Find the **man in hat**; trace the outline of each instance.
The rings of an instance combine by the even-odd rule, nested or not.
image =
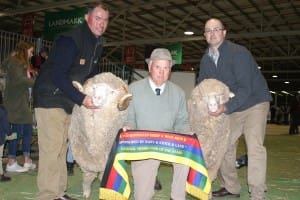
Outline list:
[[[149,59],[145,59],[148,65],[150,76],[133,83],[129,87],[130,91],[133,95],[133,99],[130,104],[128,117],[123,128],[124,131],[131,129],[156,131],[173,132],[185,134],[191,134],[190,126],[189,125],[185,94],[181,88],[168,80],[171,72],[171,68],[175,63],[171,56],[169,50],[162,48],[154,49]],[[154,186],[160,162],[159,160],[153,159],[146,159],[148,160],[134,161],[131,164],[134,186],[134,200],[151,200],[154,194]],[[171,190],[171,199],[176,200],[185,200],[186,193],[185,188],[186,181],[189,170],[187,166],[181,164],[173,163],[173,180]]]

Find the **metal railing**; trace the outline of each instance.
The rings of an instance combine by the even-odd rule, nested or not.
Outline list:
[[[24,35],[6,31],[0,30],[0,69],[3,62],[9,55],[14,50],[15,46],[20,40],[29,41],[33,43],[35,47],[35,54],[38,54],[43,47],[47,47],[50,49],[53,43],[52,41],[43,40],[40,38],[36,38]],[[112,62],[105,58],[102,58],[100,64],[100,71],[103,72],[111,72],[122,79],[126,81],[126,83],[130,84],[130,83],[139,79],[143,78],[143,76],[135,71],[134,68],[128,65],[124,64],[116,64]],[[6,74],[0,71],[0,91],[4,91],[3,90],[5,86],[5,78]]]
[[[43,40],[40,38],[36,38],[24,35],[6,31],[0,30],[0,64],[12,53],[17,43],[18,42],[22,40],[24,41],[28,41],[33,43],[35,48],[35,54],[37,54],[40,52],[41,48],[46,47],[50,48],[52,46],[52,42],[51,41]]]
[[[100,66],[99,65],[101,73],[102,72],[110,72],[114,74],[122,79],[128,84],[137,80],[144,78],[144,77],[133,69],[134,68],[130,66],[125,64],[116,64],[112,62],[105,58],[104,57],[101,61]]]

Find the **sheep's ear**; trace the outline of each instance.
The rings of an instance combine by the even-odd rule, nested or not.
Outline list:
[[[126,109],[127,109],[127,108],[129,105],[129,103],[132,98],[132,94],[126,94],[126,95],[122,97],[118,103],[118,104],[117,106],[120,111],[122,111]]]
[[[76,81],[72,81],[73,86],[79,90],[81,92],[83,92],[83,87],[80,83]]]

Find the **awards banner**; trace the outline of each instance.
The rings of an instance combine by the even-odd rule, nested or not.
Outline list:
[[[112,147],[102,179],[99,192],[99,200],[128,200],[130,196],[130,187],[129,178],[126,169],[126,160],[135,160],[154,159],[187,165],[190,169],[186,184],[186,192],[199,199],[204,200],[208,200],[208,195],[211,189],[211,184],[208,175],[200,145],[195,133],[193,136],[167,132],[147,131],[130,130],[125,132],[120,131],[117,136]]]

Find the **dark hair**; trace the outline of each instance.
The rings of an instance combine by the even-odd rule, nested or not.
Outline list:
[[[99,7],[105,10],[105,11],[109,11],[107,6],[102,2],[101,1],[96,3],[90,5],[90,6],[87,7],[87,11],[88,13],[92,11],[94,8]]]
[[[214,17],[210,17],[212,18],[207,19],[205,23],[205,26],[207,22],[211,20],[216,20],[220,22],[223,29],[226,30],[226,28],[224,24],[221,19]]]
[[[43,47],[40,51],[40,55],[42,53],[46,53],[48,56],[49,52],[49,48],[47,47]]]

